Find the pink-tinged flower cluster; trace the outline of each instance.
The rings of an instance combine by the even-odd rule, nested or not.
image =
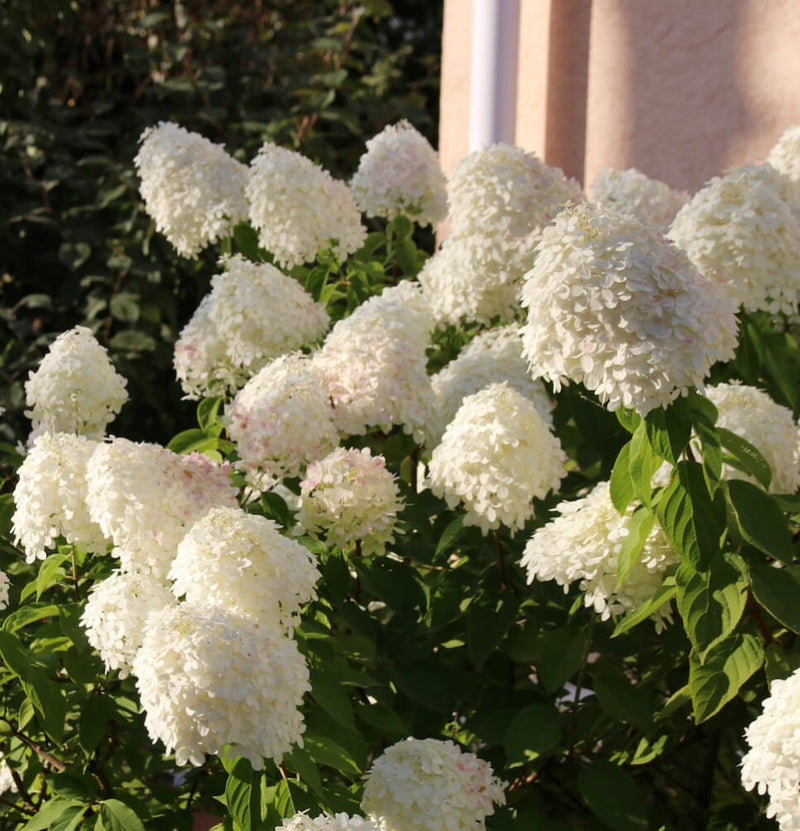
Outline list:
[[[667,235],[687,252],[692,262],[698,270],[722,284],[739,305],[747,311],[794,313],[800,300],[800,213],[797,209],[795,185],[769,163],[744,165],[722,177],[714,178],[680,210]]]
[[[249,203],[249,219],[259,233],[259,244],[273,255],[278,264],[288,268],[314,260],[318,252],[331,247],[342,260],[361,247],[367,235],[351,192],[345,183],[334,179],[328,172],[297,152],[266,142],[252,162],[246,192]]]
[[[479,831],[485,828],[486,817],[494,813],[494,804],[505,805],[504,783],[494,776],[490,764],[473,754],[462,751],[453,741],[408,738],[389,747],[374,762],[367,774],[361,808],[378,824],[381,831],[429,831],[436,828],[445,831]]]
[[[442,441],[433,451],[428,472],[428,482],[434,494],[444,498],[451,509],[462,503],[466,512],[465,524],[479,526],[484,534],[503,525],[514,531],[521,528],[534,511],[533,499],[545,497],[550,490],[557,489],[564,475],[566,457],[557,438],[553,434],[533,403],[506,383],[493,384],[466,398],[445,431]]]
[[[140,139],[141,146],[134,162],[141,179],[141,193],[148,213],[155,221],[157,230],[164,235],[181,255],[192,258],[208,245],[231,234],[233,227],[247,218],[248,210],[245,196],[248,168],[227,154],[223,147],[170,122],[163,122],[145,130]]]
[[[361,157],[358,169],[351,181],[350,186],[359,209],[367,215],[391,219],[403,214],[421,225],[434,225],[444,219],[447,213],[447,184],[436,153],[427,140],[408,122],[404,120],[395,125],[390,125],[366,143],[366,153]]]
[[[315,302],[300,284],[271,265],[252,263],[238,255],[222,260],[227,270],[212,277],[211,290],[181,333],[175,347],[175,369],[184,391],[189,398],[233,392],[271,360],[321,338],[329,327],[329,317],[323,306]]]
[[[356,449],[337,448],[325,458],[308,466],[305,478],[302,482],[297,520],[300,527],[313,536],[324,535],[329,542],[342,546],[352,541],[361,541],[363,554],[382,554],[388,543],[393,542],[397,516],[404,506],[395,477],[386,467],[385,459],[381,456],[372,456],[370,448]]]
[[[378,825],[372,820],[355,815],[351,816],[345,813],[338,813],[334,815],[322,814],[314,818],[309,817],[306,813],[299,813],[290,818],[284,819],[280,827],[281,831],[381,831]]]
[[[264,367],[239,391],[225,417],[231,438],[237,443],[241,467],[254,485],[266,490],[285,477],[298,476],[305,465],[328,454],[338,445],[339,437],[332,418],[333,414],[326,389],[316,368],[308,358],[298,353],[282,356]]]
[[[535,265],[528,274],[523,288],[523,303],[528,309],[527,323],[523,328],[523,352],[534,376],[551,380],[556,390],[569,381],[581,383],[594,392],[611,411],[626,406],[643,415],[656,407],[665,406],[691,387],[701,387],[713,363],[733,357],[737,339],[736,304],[720,285],[698,273],[683,251],[632,218],[609,214],[588,203],[563,211],[542,234]]]
[[[31,409],[25,412],[33,424],[32,439],[44,432],[74,433],[96,439],[104,436],[107,425],[112,421],[128,398],[125,379],[115,371],[106,351],[97,341],[87,327],[78,326],[56,337],[38,368],[25,383],[26,403]]]

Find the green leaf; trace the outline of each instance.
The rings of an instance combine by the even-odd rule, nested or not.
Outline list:
[[[355,723],[352,700],[347,691],[347,687],[343,686],[323,670],[312,669],[310,675],[312,694],[316,703],[324,709],[342,726],[355,729]]]
[[[793,570],[785,568],[778,568],[763,564],[750,564],[750,576],[753,595],[760,605],[781,624],[796,633],[800,633],[800,584]]]
[[[786,517],[773,498],[756,485],[740,480],[730,480],[727,484],[729,502],[736,525],[743,538],[753,546],[769,556],[788,563],[793,560],[793,550],[791,534]]]
[[[412,239],[408,237],[398,239],[395,245],[395,254],[399,265],[404,275],[411,277],[415,277],[419,271],[417,253],[417,249]]]
[[[635,509],[630,521],[628,534],[623,543],[618,557],[617,570],[617,586],[621,585],[640,556],[646,541],[655,523],[656,517],[646,506],[640,506]]]
[[[627,678],[621,675],[605,675],[596,677],[594,683],[594,689],[601,707],[603,711],[618,721],[626,722],[647,733],[652,729],[655,704],[653,697],[639,686],[631,683]]]
[[[60,743],[64,734],[66,714],[66,701],[63,695],[59,684],[50,680],[44,671],[36,667],[30,667],[27,672],[27,676],[21,679],[21,683],[26,696],[32,703],[38,720],[45,731],[56,743]]]
[[[113,716],[114,710],[113,701],[107,696],[95,695],[90,700],[87,706],[82,707],[78,723],[78,740],[82,749],[88,754],[93,752],[107,732],[109,723]]]
[[[616,637],[625,633],[652,615],[659,608],[674,597],[677,593],[677,587],[674,576],[667,576],[664,580],[663,584],[651,598],[624,616],[615,627],[612,637]]]
[[[456,518],[449,523],[443,531],[436,548],[434,556],[434,561],[442,557],[450,551],[463,533],[464,525],[464,514],[459,514]]]
[[[63,830],[77,828],[81,820],[84,809],[84,803],[71,799],[63,799],[55,798],[46,802],[30,820],[22,827],[21,831],[49,831],[54,828],[59,828]]]
[[[2,628],[7,631],[12,633],[17,631],[32,623],[44,620],[44,619],[58,616],[60,612],[60,607],[50,604],[30,604],[19,608],[7,615],[3,621]]]
[[[109,799],[102,802],[100,806],[100,819],[101,827],[107,831],[145,831],[145,826],[130,806],[116,799]]]
[[[708,565],[707,569],[701,572],[696,571],[687,563],[683,563],[675,574],[678,587],[677,603],[687,635],[702,660],[708,651],[731,633],[740,619],[746,604],[747,594],[746,565],[736,554],[718,554]]]
[[[629,471],[635,495],[643,505],[650,506],[652,499],[652,477],[662,464],[662,460],[655,452],[648,438],[646,422],[642,422],[631,440],[629,464]]]
[[[305,749],[312,760],[318,764],[330,766],[354,780],[359,778],[363,772],[351,754],[339,744],[329,737],[306,735],[303,742]]]
[[[725,456],[724,461],[728,464],[755,478],[764,488],[768,490],[772,477],[772,470],[768,462],[757,448],[742,437],[724,428],[718,427],[717,430],[722,446],[729,451]]]
[[[720,550],[721,538],[725,528],[725,516],[724,499],[719,491],[712,499],[706,486],[705,476],[700,463],[681,461],[676,468],[677,473],[661,494],[656,509],[659,522],[670,541],[683,560],[689,563],[695,570],[702,571]]]
[[[484,597],[470,605],[467,617],[467,643],[470,657],[476,667],[480,669],[488,656],[500,643],[515,621],[519,604],[511,590],[507,589],[498,597],[492,598]]]
[[[634,410],[624,407],[620,407],[616,412],[616,416],[618,421],[623,428],[632,434],[636,431],[640,424],[642,419]]]
[[[635,496],[635,491],[630,472],[630,465],[631,441],[623,446],[618,455],[611,473],[609,488],[610,497],[614,506],[620,514],[624,514],[628,506]]]
[[[69,555],[64,554],[60,552],[56,552],[47,556],[40,566],[37,574],[36,583],[36,596],[37,601],[45,591],[58,583],[64,577],[65,572],[61,567],[65,561],[69,559]]]
[[[419,617],[427,607],[427,598],[415,570],[407,564],[386,558],[367,559],[363,557],[354,564],[361,579],[362,585],[373,597],[384,602],[390,607],[410,617]]]
[[[555,747],[561,739],[561,714],[552,704],[538,703],[524,708],[515,714],[506,730],[504,743],[509,765],[520,764],[535,760]]]
[[[199,404],[197,408],[197,419],[199,428],[208,434],[218,435],[221,429],[219,414],[223,399],[220,397],[204,398]]]
[[[283,497],[279,494],[273,491],[266,491],[261,494],[260,500],[267,518],[272,519],[276,522],[283,528],[289,529],[294,525],[294,521],[292,513]]]
[[[646,831],[648,824],[646,804],[640,787],[633,776],[621,767],[602,759],[596,759],[581,769],[578,775],[578,787],[586,803],[594,815],[610,828],[616,831]]]
[[[679,397],[667,409],[659,408],[651,411],[645,418],[645,429],[648,441],[653,450],[658,456],[674,465],[678,462],[690,439],[692,426],[692,420],[689,400],[685,397]]]
[[[696,723],[700,723],[712,717],[729,701],[736,696],[742,686],[764,662],[764,650],[758,637],[749,633],[738,633],[721,642],[708,651],[703,659],[694,649],[690,655],[689,674],[689,686]]]
[[[187,454],[193,452],[197,452],[207,454],[216,452],[219,446],[219,439],[214,436],[210,436],[204,431],[198,428],[192,428],[179,433],[171,439],[167,446],[168,449],[178,454]]]
[[[235,823],[243,829],[249,829],[256,826],[260,819],[260,786],[258,786],[258,775],[254,774],[251,763],[245,758],[239,757],[232,761],[228,760],[225,766],[229,774],[225,788],[225,803]]]
[[[551,694],[560,691],[564,685],[579,669],[583,661],[586,647],[586,636],[583,629],[573,628],[560,628],[542,636],[539,660],[536,665],[539,678],[547,693]]]
[[[693,428],[700,441],[702,449],[702,462],[707,488],[712,495],[721,481],[722,465],[722,455],[721,442],[715,426],[718,416],[718,410],[712,402],[692,390],[689,396],[691,407]]]

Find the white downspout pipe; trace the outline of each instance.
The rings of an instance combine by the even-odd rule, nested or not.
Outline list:
[[[516,105],[520,0],[473,0],[473,36],[471,69],[469,147],[470,152],[498,142],[515,143]]]

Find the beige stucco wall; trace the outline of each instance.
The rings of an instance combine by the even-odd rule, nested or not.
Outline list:
[[[520,0],[519,65],[515,142],[587,183],[604,167],[637,168],[676,187],[693,190],[731,166],[763,158],[785,128],[800,121],[800,2],[793,0]],[[472,0],[445,0],[440,151],[446,173],[468,152],[469,94]]]

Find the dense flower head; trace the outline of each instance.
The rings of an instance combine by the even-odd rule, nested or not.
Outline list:
[[[429,484],[434,494],[444,498],[452,509],[462,502],[466,511],[465,524],[479,526],[484,534],[502,524],[515,531],[534,513],[533,498],[544,498],[551,489],[556,489],[564,475],[566,457],[559,442],[531,401],[506,383],[491,385],[464,399],[454,418],[448,424],[441,442],[433,451],[429,467]]]
[[[249,203],[250,221],[259,233],[259,244],[273,255],[278,264],[287,267],[313,261],[319,251],[331,247],[342,260],[361,247],[367,236],[352,194],[345,183],[334,179],[328,172],[297,152],[266,142],[252,162],[246,192]]]
[[[427,140],[408,122],[404,120],[395,125],[389,125],[366,143],[367,150],[360,160],[358,169],[352,178],[350,186],[359,209],[367,215],[391,219],[402,214],[423,225],[433,225],[443,220],[447,213],[447,183],[436,153]]]
[[[185,393],[191,397],[234,391],[271,360],[322,337],[328,329],[329,317],[324,307],[316,302],[297,281],[270,265],[250,262],[238,255],[223,260],[226,270],[212,277],[211,290],[183,331],[175,347],[175,365]]]
[[[106,351],[97,341],[87,327],[77,326],[56,338],[36,370],[25,383],[26,403],[31,409],[25,413],[33,422],[32,438],[44,432],[70,432],[94,438],[102,438],[108,424],[112,421],[128,398],[125,379],[115,371]]]
[[[485,819],[494,812],[494,804],[505,804],[504,783],[494,776],[490,764],[471,753],[464,752],[452,741],[408,738],[391,746],[375,760],[367,774],[361,808],[378,823],[381,831],[429,831],[436,828],[445,831],[478,831],[485,828]]]
[[[6,760],[1,758],[0,759],[0,795],[8,793],[16,793],[18,789],[10,769]]]
[[[280,632],[290,632],[298,620],[301,606],[317,596],[313,588],[320,576],[314,555],[297,542],[282,535],[274,522],[262,516],[247,513],[239,508],[218,507],[212,509],[194,524],[180,543],[168,577],[174,581],[172,591],[176,597],[184,596],[188,603],[203,603],[255,618],[264,628],[271,627]]]
[[[300,527],[315,537],[321,533],[331,542],[341,547],[354,540],[361,541],[363,554],[381,554],[387,544],[394,541],[394,530],[398,514],[404,506],[395,477],[386,467],[385,459],[379,455],[373,456],[369,448],[355,449],[338,448],[325,458],[309,465],[302,483],[297,521]]]
[[[150,615],[133,666],[149,737],[163,742],[168,753],[175,753],[176,764],[203,765],[205,754],[245,756],[258,771],[265,757],[279,762],[295,743],[302,745],[304,720],[299,708],[304,694],[310,689],[308,668],[294,641],[251,618],[207,605],[180,603]]]
[[[526,361],[522,355],[522,342],[520,328],[516,323],[479,332],[461,352],[437,374],[432,377],[432,384],[436,398],[435,411],[438,427],[435,431],[436,439],[430,446],[437,444],[446,426],[452,419],[466,397],[477,392],[489,384],[506,381],[512,387],[531,400],[546,423],[552,429],[552,404],[543,383],[531,378]]]
[[[787,129],[773,147],[767,157],[767,161],[781,173],[787,176],[796,183],[800,184],[800,125],[795,125]]]
[[[138,443],[122,438],[117,438],[96,448],[87,466],[88,483],[87,500],[91,517],[117,546],[112,553],[120,558],[122,569],[150,573],[155,579],[164,581],[179,543],[194,522],[215,505],[235,506],[237,493],[230,480],[229,463],[218,465],[200,453],[180,455],[156,444]]]
[[[9,600],[9,594],[10,582],[8,576],[2,571],[0,571],[0,610],[7,608]]]
[[[793,493],[800,485],[800,436],[791,410],[775,402],[766,392],[755,387],[738,383],[722,383],[706,389],[706,395],[718,409],[717,426],[727,429],[741,436],[756,447],[768,462],[772,472],[770,491],[777,493]],[[723,469],[724,478],[750,478],[744,473],[727,465]]]
[[[108,577],[94,585],[88,597],[81,620],[90,645],[98,651],[107,671],[119,669],[119,678],[126,678],[130,673],[134,658],[141,645],[145,625],[149,614],[172,604],[174,599],[168,585],[146,574],[117,570]]]
[[[265,366],[238,392],[225,417],[231,438],[238,444],[239,464],[253,484],[267,490],[283,478],[297,476],[308,462],[325,456],[338,445],[339,436],[332,420],[332,411],[323,382],[308,358],[298,352],[280,357]]]
[[[741,777],[744,787],[749,790],[757,788],[758,793],[770,797],[766,816],[776,819],[781,831],[800,831],[800,670],[796,670],[789,678],[772,680],[769,696],[763,701],[763,712],[745,729],[745,738],[750,748],[742,758]]]
[[[70,433],[43,433],[34,441],[18,471],[18,483],[14,493],[16,509],[11,521],[16,542],[25,551],[27,562],[46,558],[49,549],[53,549],[59,536],[93,554],[105,554],[110,540],[98,524],[92,519],[86,502],[88,477],[87,467],[98,442]]]
[[[500,143],[471,153],[460,161],[449,179],[448,186],[449,215],[454,233],[495,237],[507,248],[520,243],[546,225],[567,203],[582,200],[582,191],[577,182],[566,177],[560,169],[547,165],[534,154],[507,144]]]
[[[564,211],[543,233],[535,264],[525,281],[522,304],[528,307],[528,320],[523,329],[523,353],[530,363],[532,375],[550,380],[557,391],[563,382],[581,382],[613,411],[624,405],[642,415],[659,406],[666,406],[692,386],[700,387],[714,362],[732,358],[737,339],[736,304],[717,283],[704,277],[692,266],[685,253],[656,232],[630,218],[608,214],[588,203]]]
[[[368,427],[377,426],[388,432],[395,424],[402,424],[405,431],[416,435],[428,422],[433,401],[433,394],[428,374],[426,349],[429,344],[433,321],[418,282],[404,281],[365,301],[349,316],[336,323],[321,348],[313,357],[313,364],[323,381],[333,406],[333,417],[339,431],[346,435],[363,434]]]
[[[378,825],[372,820],[356,815],[351,816],[345,813],[338,813],[334,815],[322,814],[314,818],[309,817],[306,813],[297,813],[293,817],[284,819],[280,829],[284,831],[381,831]]]
[[[227,154],[222,146],[170,122],[160,122],[157,126],[146,129],[140,138],[141,146],[134,162],[141,179],[141,192],[147,212],[154,220],[158,231],[164,234],[179,254],[193,258],[207,245],[229,235],[236,224],[246,220],[248,212],[245,196],[248,168]]]
[[[686,251],[698,270],[724,285],[726,289],[745,310],[794,313],[800,299],[800,215],[793,212],[794,188],[792,182],[768,163],[744,165],[721,177],[714,178],[678,212],[667,235]]]
[[[571,583],[578,582],[587,607],[592,607],[605,620],[612,614],[624,614],[651,598],[661,586],[666,568],[679,560],[662,529],[656,524],[648,536],[641,554],[621,585],[617,585],[617,567],[619,555],[630,528],[633,509],[621,516],[612,503],[607,482],[600,482],[585,496],[575,500],[562,502],[555,507],[559,515],[535,531],[525,547],[521,564],[527,570],[528,582],[554,580],[567,591]],[[653,614],[658,627],[671,617],[668,605]]]
[[[608,212],[634,216],[641,222],[665,233],[678,211],[691,198],[688,193],[672,189],[664,182],[651,178],[634,168],[622,171],[605,168],[598,175],[591,186],[594,200],[599,206]]]

